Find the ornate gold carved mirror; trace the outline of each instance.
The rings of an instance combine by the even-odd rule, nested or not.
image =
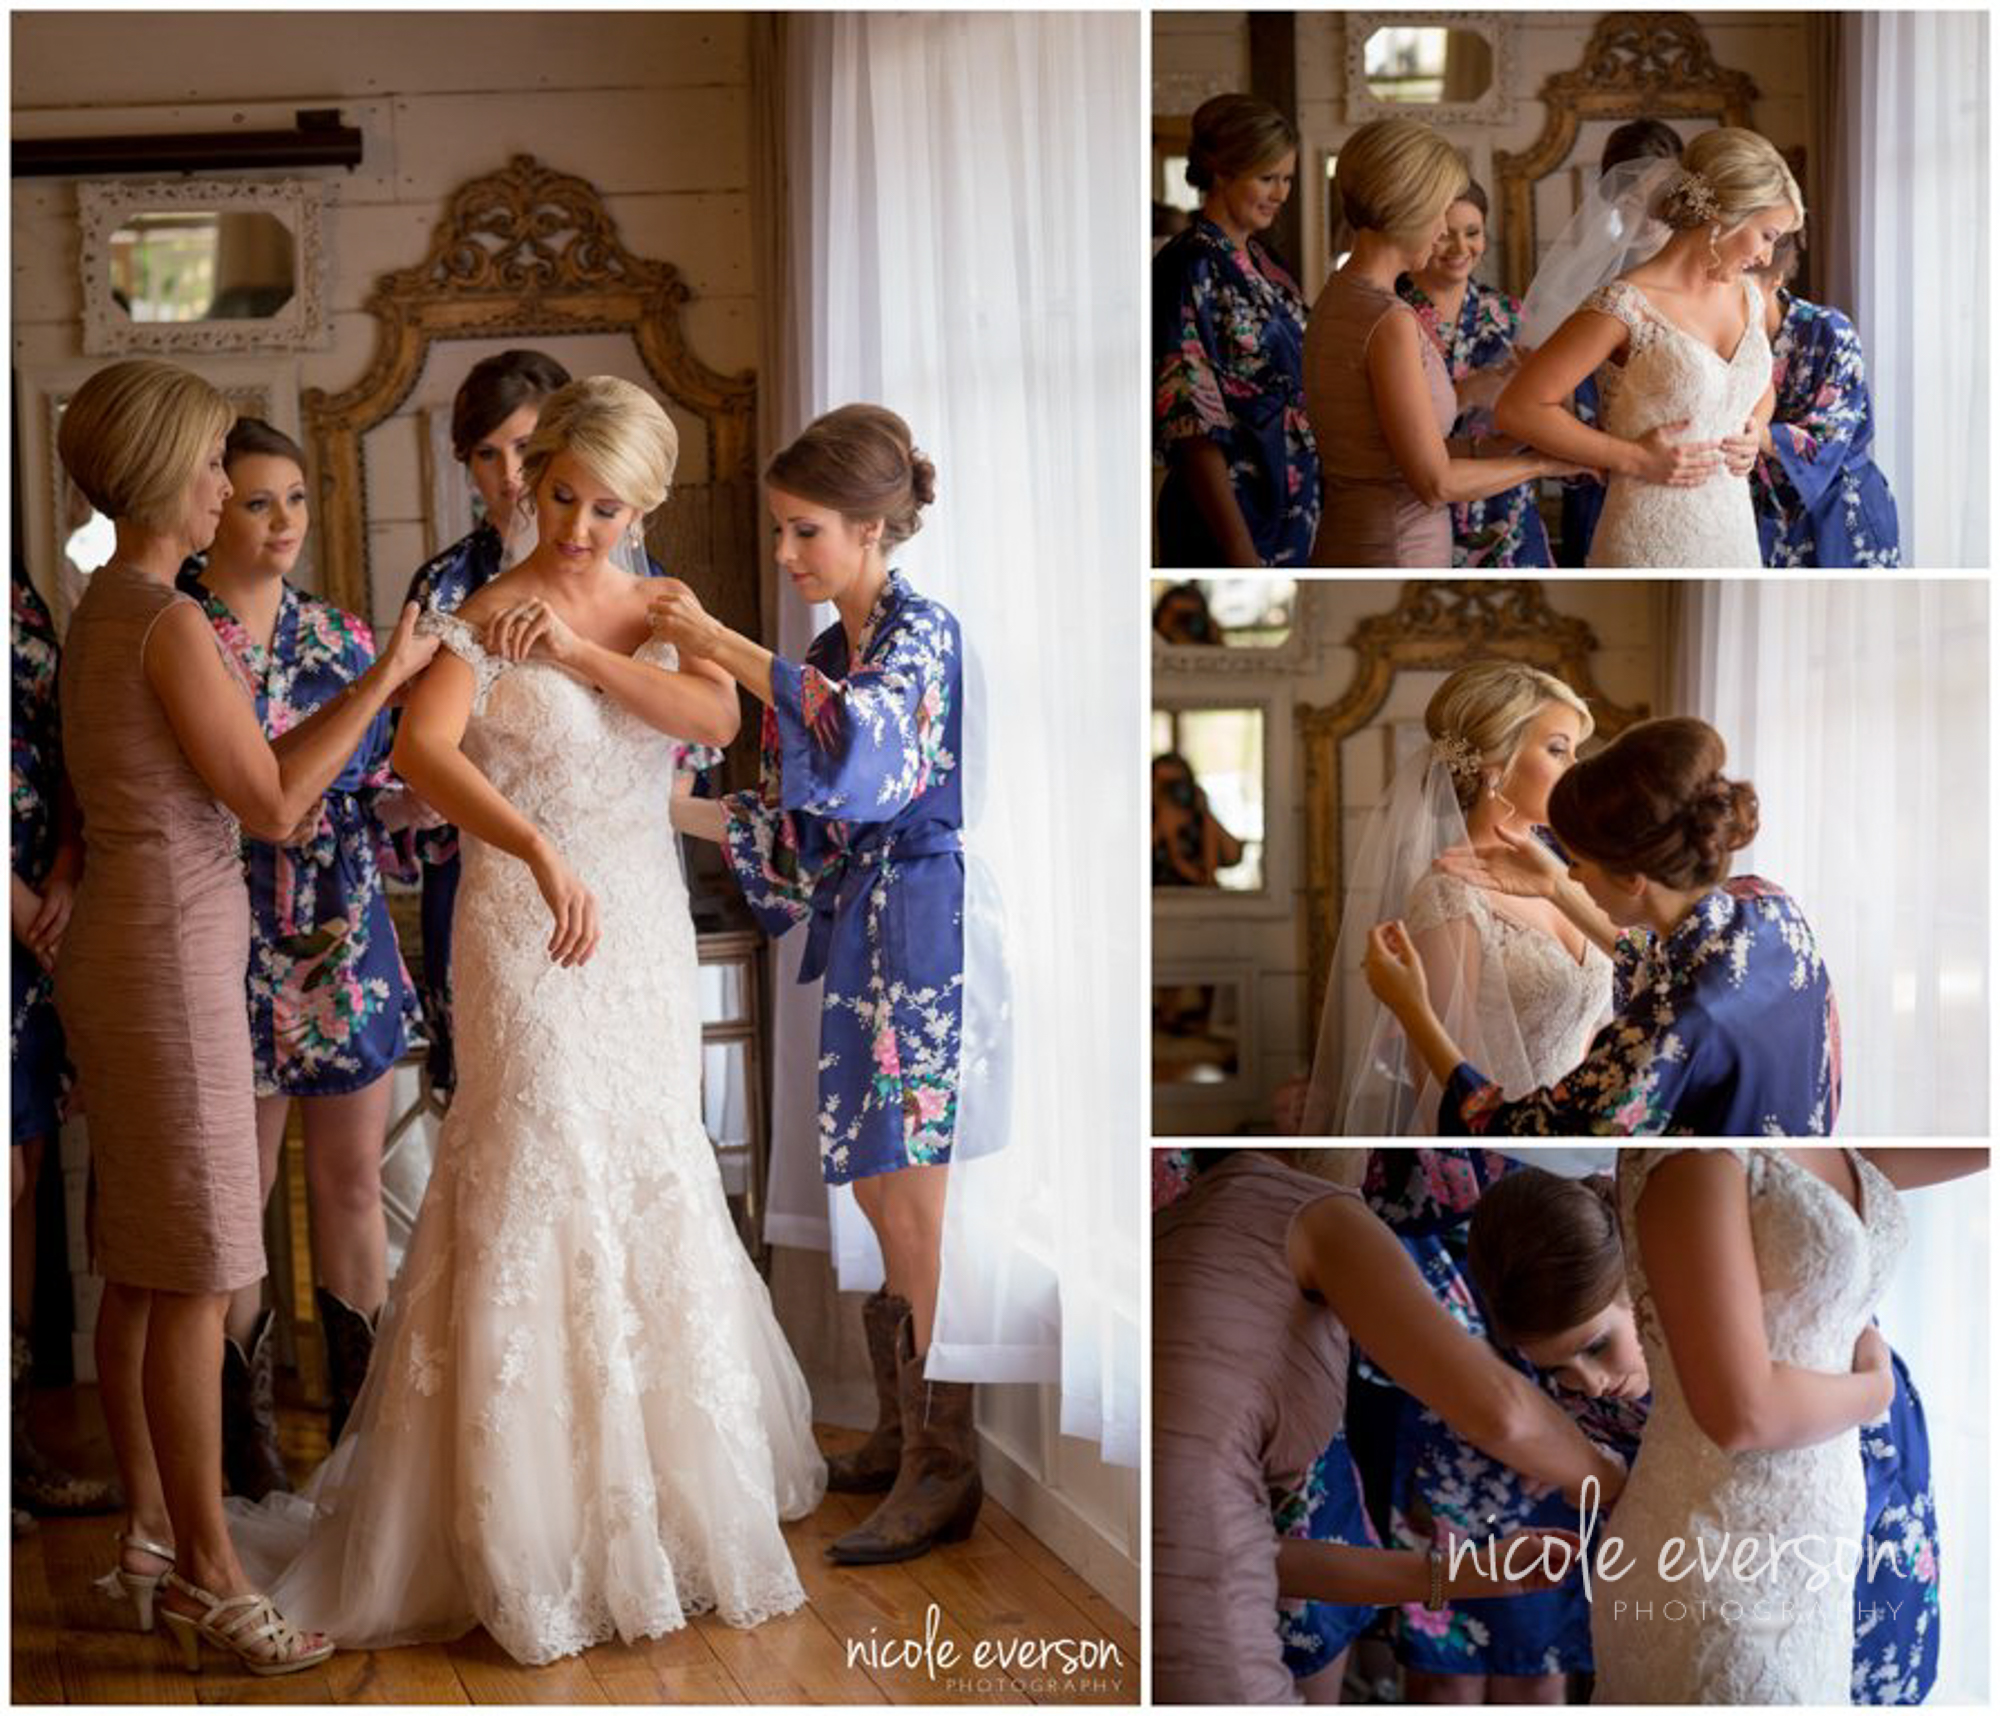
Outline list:
[[[758,634],[754,374],[713,371],[689,349],[680,318],[691,292],[672,265],[632,254],[592,185],[520,154],[501,171],[469,182],[451,196],[420,264],[381,276],[365,307],[378,321],[376,353],[360,382],[342,393],[306,389],[301,404],[314,471],[321,588],[333,601],[365,616],[390,612],[418,563],[371,566],[367,435],[406,405],[439,342],[480,341],[494,346],[602,335],[628,336],[649,383],[682,429],[681,454],[673,491],[648,528],[648,546],[656,559],[694,586],[713,613],[749,635]]]
[[[1522,152],[1495,151],[1494,166],[1499,189],[1505,290],[1518,296],[1526,291],[1546,244],[1553,240],[1595,178],[1603,141],[1612,124],[1649,116],[1675,125],[1685,140],[1711,125],[1749,126],[1758,88],[1746,74],[1719,67],[1701,27],[1685,13],[1612,13],[1599,20],[1577,68],[1548,77],[1538,95],[1546,110],[1542,133]]]
[[[1596,686],[1591,660],[1599,641],[1587,621],[1553,611],[1540,581],[1453,581],[1406,581],[1394,612],[1360,620],[1345,643],[1357,656],[1354,678],[1334,705],[1300,705],[1295,712],[1303,752],[1306,867],[1304,926],[1308,1042],[1319,1025],[1339,927],[1349,831],[1357,832],[1394,762],[1386,753],[1407,736],[1398,730],[1409,722],[1379,723],[1402,674],[1445,675],[1474,662],[1501,657],[1527,662],[1559,677],[1586,700],[1595,720],[1595,739],[1606,740],[1648,713],[1644,705],[1627,707],[1611,702]],[[1343,1007],[1352,1008],[1361,984],[1359,972],[1343,973]]]

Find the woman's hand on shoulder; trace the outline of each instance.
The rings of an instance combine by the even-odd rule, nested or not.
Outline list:
[[[539,658],[563,665],[575,665],[583,641],[558,611],[544,597],[526,594],[519,599],[498,607],[483,626],[483,644],[489,654],[512,663]]]
[[[1557,857],[1535,837],[1500,826],[1494,829],[1494,844],[1483,848],[1461,846],[1449,848],[1434,860],[1434,870],[1489,892],[1527,898],[1551,898],[1568,872]]]
[[[385,676],[394,701],[400,701],[403,692],[411,680],[428,666],[441,645],[438,636],[416,630],[421,611],[415,602],[406,602],[386,647],[377,658],[377,667]]]
[[[705,661],[714,654],[724,628],[708,613],[691,587],[681,580],[668,577],[652,581],[656,591],[647,604],[648,623],[655,637],[674,646],[682,657]]]

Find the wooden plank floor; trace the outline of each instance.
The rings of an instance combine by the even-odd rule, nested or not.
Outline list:
[[[1139,1631],[990,1499],[971,1538],[913,1562],[885,1568],[839,1568],[824,1559],[824,1546],[866,1515],[872,1498],[831,1496],[813,1516],[785,1528],[809,1602],[793,1614],[744,1632],[704,1615],[676,1634],[631,1645],[614,1642],[546,1667],[524,1669],[480,1630],[448,1645],[338,1654],[319,1669],[266,1680],[235,1670],[209,1651],[199,1677],[181,1671],[163,1639],[116,1630],[116,1611],[93,1595],[89,1582],[112,1564],[109,1519],[44,1520],[38,1533],[13,1545],[12,1701],[17,1704],[305,1703],[310,1704],[1132,1704],[1139,1691]],[[35,1419],[42,1444],[81,1471],[111,1470],[93,1390],[74,1388],[39,1401]],[[282,1439],[296,1474],[306,1472],[325,1451],[318,1418],[287,1410]],[[1033,1652],[1059,1640],[1113,1647],[1115,1660],[1066,1673],[1057,1655],[1038,1663]],[[859,1439],[853,1432],[825,1429],[821,1439],[831,1448]]]

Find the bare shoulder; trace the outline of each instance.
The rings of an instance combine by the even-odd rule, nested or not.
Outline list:
[[[531,581],[518,567],[500,574],[471,594],[457,610],[458,616],[469,623],[478,625],[510,606],[537,593]]]

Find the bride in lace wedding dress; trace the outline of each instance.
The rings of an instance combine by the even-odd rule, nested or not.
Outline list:
[[[1848,1704],[1851,1694],[1855,1563],[1867,1518],[1858,1426],[1888,1413],[1895,1388],[1888,1350],[1869,1320],[1908,1239],[1905,1218],[1893,1184],[1858,1151],[1763,1148],[1629,1149],[1619,1152],[1618,1192],[1631,1300],[1653,1387],[1653,1403],[1636,1462],[1606,1530],[1624,1543],[1613,1580],[1599,1566],[1591,1610],[1599,1703]],[[1663,1578],[1660,1558],[1677,1538],[1682,1579]],[[1772,1545],[1797,1544],[1773,1561]]]
[[[1551,252],[1527,297],[1522,339],[1537,348],[1501,396],[1494,411],[1499,428],[1547,452],[1606,472],[1608,492],[1586,559],[1590,567],[1759,567],[1762,561],[1749,482],[1761,431],[1775,407],[1771,354],[1754,270],[1768,266],[1773,244],[1803,220],[1803,199],[1784,159],[1766,139],[1746,130],[1720,127],[1697,136],[1680,162],[1648,160],[1612,170]],[[1575,390],[1596,373],[1602,421],[1594,428],[1572,413]]]
[[[1424,717],[1430,742],[1402,765],[1369,822],[1348,878],[1343,919],[1301,1130],[1348,1135],[1436,1134],[1441,1090],[1390,1015],[1358,983],[1359,954],[1375,924],[1400,917],[1421,959],[1434,1004],[1469,1058],[1489,1055],[1503,1089],[1524,1093],[1558,1080],[1580,1062],[1611,1008],[1612,966],[1606,954],[1543,901],[1525,902],[1439,868],[1436,860],[1538,839],[1534,830],[1546,822],[1548,793],[1593,727],[1588,709],[1561,680],[1520,663],[1494,660],[1458,670],[1435,692]]]
[[[664,498],[675,451],[671,422],[639,388],[600,377],[565,387],[547,401],[527,460],[541,546],[460,611],[426,619],[446,646],[405,712],[395,762],[419,793],[464,832],[465,863],[454,932],[458,1085],[410,1249],[390,1297],[371,1371],[342,1441],[305,1493],[234,1514],[231,1528],[282,1609],[346,1647],[450,1639],[481,1623],[516,1660],[541,1663],[608,1639],[661,1635],[707,1609],[741,1627],[793,1610],[805,1601],[779,1522],[815,1508],[825,1487],[805,1385],[730,1218],[699,1108],[700,1028],[694,934],[667,809],[681,741],[727,742],[737,723],[735,690],[713,672],[678,673],[672,648],[649,640],[646,585],[606,559],[631,522]]]

